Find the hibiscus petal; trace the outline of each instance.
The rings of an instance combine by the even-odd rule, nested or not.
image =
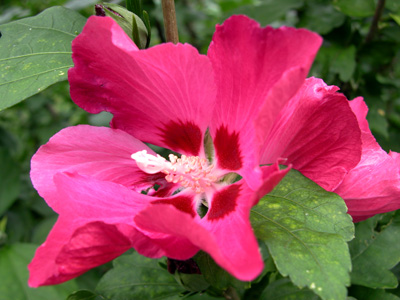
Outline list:
[[[309,78],[281,112],[268,137],[265,139],[261,154],[261,163],[273,163],[280,157],[287,158],[286,163],[292,164],[294,168],[324,188],[331,191],[339,185],[348,171],[355,167],[361,158],[361,134],[357,120],[345,96],[335,92],[339,89],[334,86],[327,86],[321,79]]]
[[[67,216],[72,219],[83,219],[86,223],[100,221],[109,224],[119,224],[119,230],[125,234],[124,226],[128,228],[134,226],[133,217],[140,211],[147,207],[155,198],[135,192],[121,185],[111,182],[105,182],[89,177],[83,176],[76,174],[59,173],[55,175],[55,181],[58,193],[57,199],[53,199],[52,203],[56,203],[56,207],[60,215]],[[159,257],[164,254],[155,244],[146,237],[136,238],[132,243],[133,247],[141,254],[150,257]]]
[[[125,33],[111,18],[103,17],[90,17],[81,34],[73,41],[72,48],[75,67],[69,70],[69,80],[71,88],[71,96],[76,104],[91,113],[97,113],[104,110],[113,113],[112,127],[121,129],[130,133],[140,140],[171,149],[178,152],[190,155],[198,155],[202,151],[203,137],[209,123],[215,100],[215,87],[211,65],[207,57],[199,54],[195,48],[187,44],[180,44],[174,45],[170,43],[158,45],[149,49],[138,51],[133,42],[129,41]]]
[[[259,24],[244,16],[235,16],[230,18],[221,26],[217,26],[208,54],[212,63],[216,76],[216,81],[218,88],[217,101],[211,124],[211,134],[214,141],[218,166],[226,170],[235,171],[244,177],[247,182],[253,189],[257,189],[262,183],[262,175],[258,168],[258,136],[266,137],[279,112],[288,100],[293,96],[304,80],[307,74],[314,57],[321,43],[321,39],[318,35],[303,29],[298,30],[291,28],[274,29],[270,27],[260,28]],[[262,126],[255,127],[254,120],[258,117]]]
[[[73,174],[57,173],[54,180],[58,192],[51,195],[58,198],[49,200],[59,213],[60,217],[50,233],[46,241],[37,251],[34,258],[29,267],[31,273],[29,284],[34,287],[42,285],[57,284],[78,276],[90,269],[113,259],[129,249],[134,248],[140,253],[149,257],[157,258],[163,256],[164,252],[148,237],[136,229],[132,218],[154,198],[134,192],[117,183],[99,181],[93,178]]]
[[[122,223],[133,225],[132,219],[135,214],[146,207],[153,198],[149,196],[133,191],[117,183],[101,181],[92,177],[84,176],[74,173],[58,173],[53,176],[57,192],[45,199],[53,204],[52,208],[61,215],[70,215],[76,218],[83,218],[88,221],[96,221],[100,220],[109,223]]]
[[[49,201],[53,195],[57,196],[57,192],[53,179],[54,175],[59,172],[76,172],[82,175],[87,175],[101,180],[114,182],[139,191],[154,185],[156,182],[160,184],[167,183],[164,179],[165,174],[147,174],[138,168],[135,162],[131,157],[131,154],[142,150],[146,150],[152,154],[156,154],[144,144],[125,132],[118,130],[102,127],[96,127],[85,125],[80,125],[75,127],[69,127],[62,130],[51,138],[49,142],[41,147],[33,157],[31,164],[31,179],[34,186],[42,197]]]
[[[392,152],[388,154],[381,148],[372,135],[365,117],[367,113],[368,109],[362,98],[360,97],[350,102],[351,108],[356,115],[362,131],[362,143],[363,141],[362,155],[360,163],[346,175],[343,181],[340,185],[334,192],[340,195],[345,201],[348,207],[348,212],[353,218],[353,222],[358,222],[366,219],[376,214],[400,209],[400,157],[398,153]]]
[[[59,219],[53,228],[44,244],[38,248],[32,261],[28,266],[30,273],[29,286],[34,287],[57,284],[74,278],[82,274],[90,269],[105,263],[119,256],[132,247],[131,239],[134,239],[137,232],[132,226],[130,238],[120,233],[116,225],[111,225],[100,222],[95,222],[87,223],[83,220],[72,220],[68,215]]]
[[[244,247],[240,246],[241,249],[234,251],[218,241],[215,236],[200,225],[188,214],[178,210],[175,207],[167,205],[155,205],[146,209],[135,217],[135,222],[143,229],[160,233],[168,234],[186,239],[201,249],[209,253],[217,263],[238,278],[242,280],[252,280],[261,272],[263,265],[262,260],[258,251],[258,246],[251,230],[248,226],[241,226],[230,239],[236,241],[229,244],[237,246],[239,240],[251,242]],[[174,247],[167,251],[166,255],[171,258],[183,260],[191,257],[181,256],[179,248]],[[237,223],[232,221],[231,226]],[[237,238],[240,233],[241,239]],[[242,254],[244,256],[236,256]]]

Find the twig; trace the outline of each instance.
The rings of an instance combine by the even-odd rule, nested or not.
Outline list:
[[[371,42],[378,28],[378,23],[383,11],[385,4],[385,0],[378,0],[378,1],[373,19],[372,23],[366,38],[365,41],[365,43],[367,43]]]
[[[162,0],[163,17],[166,36],[166,40],[167,42],[171,42],[175,44],[179,42],[178,30],[177,25],[175,9],[174,0]]]

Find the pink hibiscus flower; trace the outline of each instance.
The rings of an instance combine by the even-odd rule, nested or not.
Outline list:
[[[252,280],[262,271],[263,264],[249,220],[250,209],[281,180],[291,167],[280,171],[278,164],[281,157],[311,178],[318,177],[324,187],[332,189],[338,186],[347,172],[356,166],[360,159],[361,149],[360,128],[346,98],[315,79],[304,80],[322,40],[319,36],[304,29],[260,27],[257,23],[243,16],[235,16],[216,28],[207,56],[201,55],[192,46],[185,44],[164,44],[140,51],[111,18],[90,17],[81,34],[72,43],[74,66],[69,72],[72,100],[91,114],[109,110],[114,116],[110,128],[81,125],[64,129],[51,138],[33,157],[31,175],[34,187],[59,216],[45,243],[39,247],[30,266],[30,286],[57,284],[75,277],[96,266],[111,260],[131,248],[153,259],[164,256],[180,260],[188,259],[201,249],[209,253],[217,263],[241,280]],[[180,158],[174,155],[168,160],[156,155],[143,141],[183,154]],[[204,216],[198,213],[200,205],[208,208]],[[238,174],[243,178],[234,183],[232,174]]]

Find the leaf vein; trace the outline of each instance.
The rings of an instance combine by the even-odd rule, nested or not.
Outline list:
[[[0,86],[12,83],[23,80],[27,79],[31,77],[38,76],[54,71],[58,70],[72,67],[72,65],[67,65],[69,66],[63,66],[61,67],[48,70],[38,73],[34,74],[14,80],[2,83],[0,83]]]

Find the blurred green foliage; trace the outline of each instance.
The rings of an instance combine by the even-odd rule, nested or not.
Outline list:
[[[368,117],[372,131],[384,149],[400,152],[400,0],[387,0],[380,16],[376,15],[378,0],[278,0],[177,0],[176,5],[180,40],[194,45],[201,53],[206,53],[216,25],[233,14],[245,14],[255,19],[263,25],[304,27],[323,35],[324,41],[309,75],[323,78],[328,84],[337,85],[349,99],[359,96],[363,96],[369,107]],[[17,258],[19,251],[24,258],[32,254],[32,245],[42,243],[57,217],[31,186],[29,175],[30,159],[37,149],[62,128],[78,124],[89,124],[106,127],[111,117],[106,114],[90,115],[79,108],[69,99],[68,82],[61,82],[11,108],[0,112],[0,261],[8,261],[8,257]],[[51,6],[60,5],[76,10],[86,17],[94,13],[94,4],[99,1],[85,0],[45,0],[41,1],[15,0],[1,0],[0,5],[0,33],[2,24],[25,17],[35,15]],[[51,293],[62,299],[76,288],[94,290],[99,279],[112,265],[108,264],[83,275],[64,288],[52,289]],[[268,282],[275,282],[264,290],[264,296],[281,293],[283,287],[304,298],[296,299],[311,299],[310,292],[304,289],[300,294],[295,286],[275,272],[268,272],[265,278],[258,283],[260,294]],[[161,0],[143,0],[143,8],[149,13],[152,30],[152,45],[165,41],[162,22]],[[351,295],[361,300],[368,295],[369,299],[397,299],[395,295],[400,295],[400,290],[373,290],[377,298],[373,298],[367,287],[354,286],[349,289]],[[46,299],[36,290],[25,288],[24,292],[14,296],[16,300],[35,300]],[[389,215],[380,226],[365,227],[376,233],[383,227],[395,224]],[[0,300],[9,300],[9,294],[0,293]],[[5,269],[0,267],[1,277],[7,276]],[[400,274],[398,265],[394,270],[398,280]],[[398,242],[400,236],[392,236],[393,242]],[[366,230],[361,223],[358,230]],[[24,245],[18,252],[16,245]],[[109,1],[117,3],[122,1]]]

